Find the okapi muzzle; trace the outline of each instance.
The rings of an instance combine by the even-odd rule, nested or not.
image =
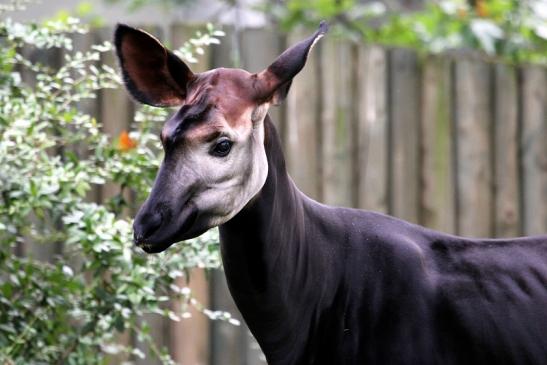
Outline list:
[[[201,73],[193,73],[187,65],[152,36],[144,31],[120,24],[115,31],[115,43],[124,82],[132,97],[142,103],[158,107],[179,107],[160,132],[165,155],[150,195],[138,213],[134,223],[134,242],[148,252],[161,252],[175,242],[195,237],[212,227],[225,223],[240,211],[262,188],[268,174],[268,164],[264,147],[264,120],[270,106],[280,103],[286,96],[293,78],[304,66],[310,50],[314,44],[327,30],[327,25],[323,22],[315,34],[286,50],[264,71],[253,74],[244,70],[220,68]]]

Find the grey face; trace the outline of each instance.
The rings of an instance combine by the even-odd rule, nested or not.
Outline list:
[[[250,104],[236,113],[229,107],[213,103],[214,96],[196,96],[197,103],[187,104],[166,122],[161,135],[165,156],[151,193],[136,217],[134,227],[137,241],[148,252],[162,251],[172,243],[198,236],[208,229],[223,224],[240,211],[261,189],[266,179],[268,168],[264,144],[264,129],[263,122],[268,105],[258,107]],[[234,101],[235,97],[225,97],[222,99]],[[229,121],[230,116],[237,119]]]

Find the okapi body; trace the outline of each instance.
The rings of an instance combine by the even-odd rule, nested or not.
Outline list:
[[[327,30],[324,23],[314,35],[290,48],[263,72],[255,74],[236,69],[216,69],[197,75],[148,33],[123,25],[118,26],[115,37],[116,47],[127,88],[137,101],[157,106],[181,106],[166,123],[160,135],[166,154],[150,196],[140,210],[134,224],[135,242],[147,252],[161,252],[175,242],[195,237],[214,226],[220,226],[222,259],[230,291],[247,324],[259,343],[269,364],[380,364],[547,364],[547,236],[509,239],[471,239],[444,234],[385,215],[367,211],[327,206],[314,201],[300,192],[288,175],[279,138],[267,112],[269,107],[283,100],[295,75],[301,70],[313,45]]]

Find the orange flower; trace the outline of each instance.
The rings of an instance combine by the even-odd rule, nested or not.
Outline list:
[[[118,140],[118,149],[121,151],[125,152],[130,150],[136,147],[137,146],[137,142],[129,136],[128,132],[124,130],[120,134]]]
[[[485,0],[477,0],[475,8],[477,15],[481,17],[488,17],[489,13],[487,5]]]
[[[458,17],[461,19],[465,18],[467,16],[467,12],[465,8],[458,8],[457,13]]]

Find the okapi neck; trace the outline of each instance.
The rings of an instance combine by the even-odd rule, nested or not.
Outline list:
[[[265,146],[268,163],[268,174],[265,184],[257,195],[233,218],[228,222],[220,227],[222,257],[229,283],[233,289],[248,292],[259,293],[264,291],[275,271],[282,269],[283,261],[279,259],[286,255],[291,248],[303,244],[304,196],[296,187],[288,175],[286,168],[280,140],[276,130],[270,119],[267,115],[264,122],[265,134]]]
[[[310,228],[311,220],[307,217],[309,209],[309,201],[296,187],[287,173],[280,140],[273,124],[267,115],[265,122],[265,145],[269,168],[267,179],[259,194],[239,213],[228,222],[220,227],[221,249],[225,273],[230,291],[248,326],[259,342],[270,364],[297,363],[301,356],[302,345],[310,340],[308,335],[317,309],[312,307],[322,302],[316,298],[322,296],[321,290],[311,285],[301,285],[306,282],[317,279],[320,269],[313,257],[317,253],[312,240],[306,239]]]

